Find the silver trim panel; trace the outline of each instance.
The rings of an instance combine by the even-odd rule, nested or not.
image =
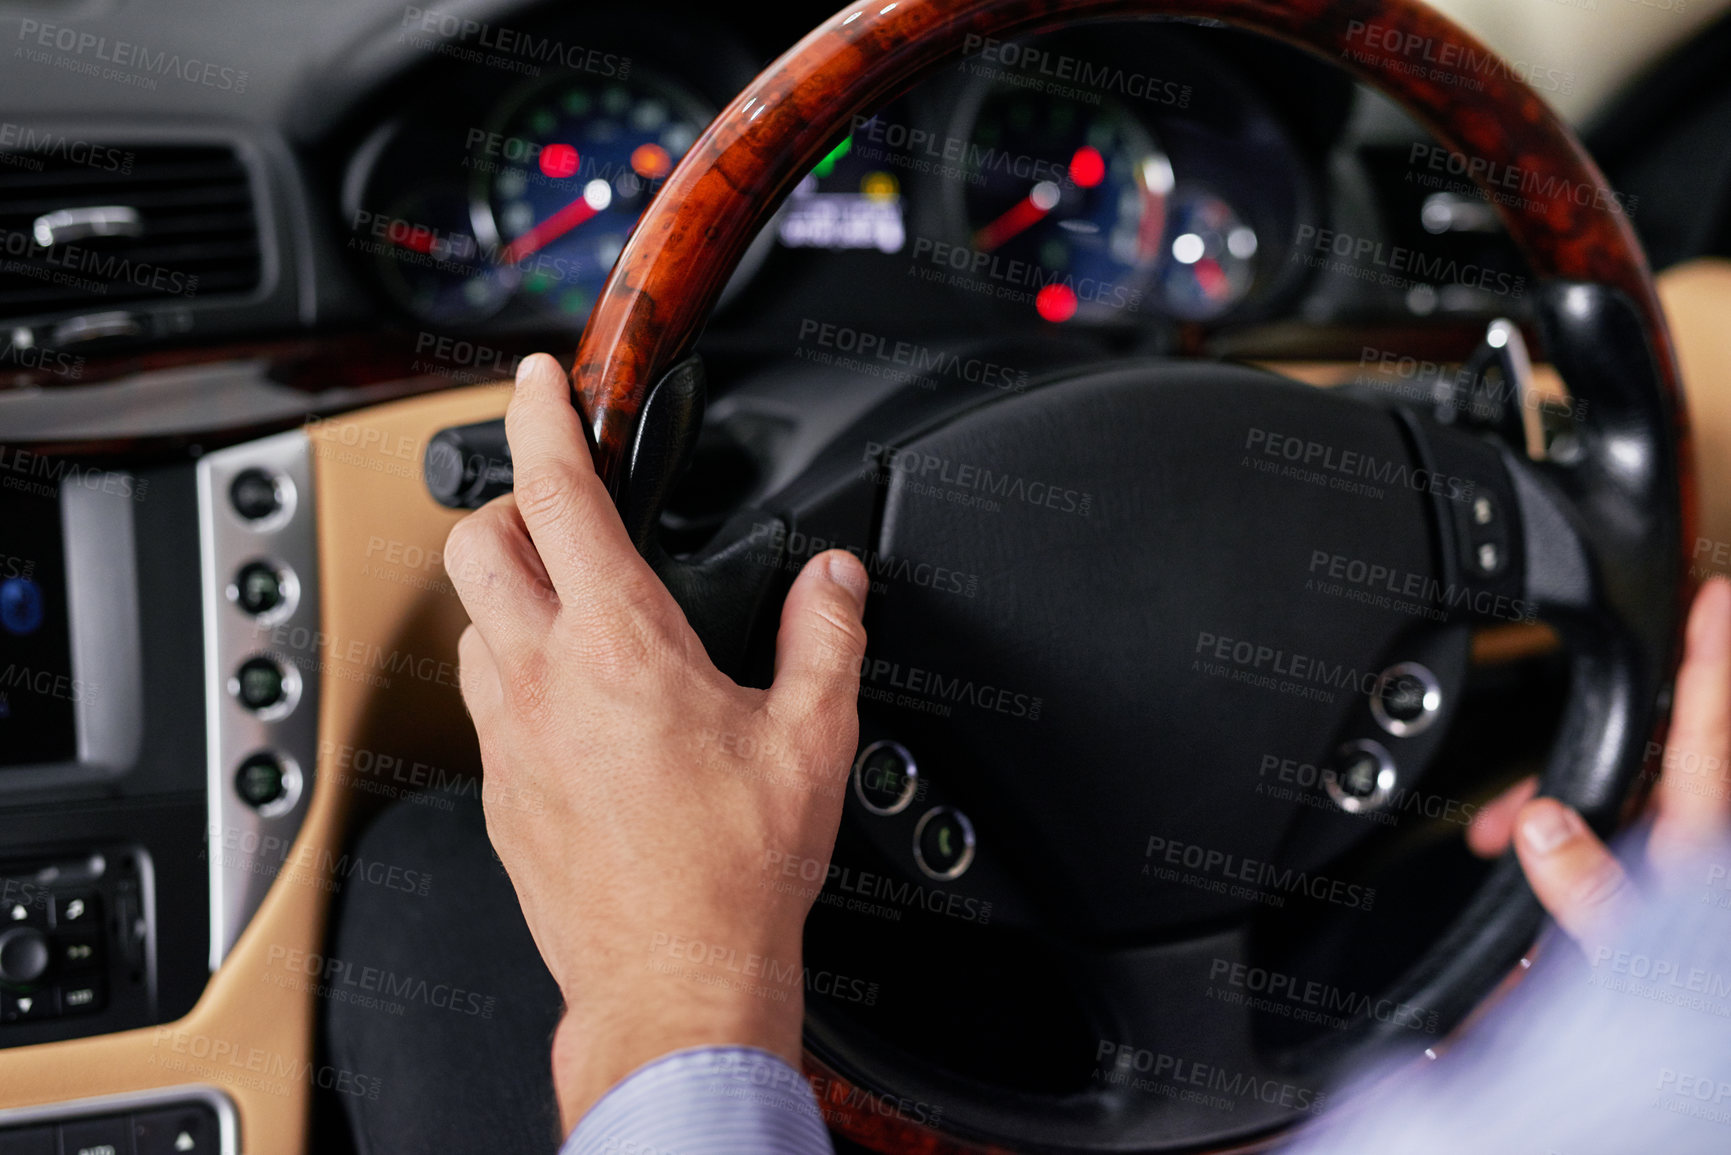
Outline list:
[[[217,970],[287,861],[288,850],[305,816],[316,759],[321,634],[310,441],[296,430],[213,453],[200,460],[197,470],[204,635],[207,744],[207,836],[211,898],[211,970]],[[298,588],[285,613],[251,618],[228,595],[235,576],[245,564],[265,558],[295,574]],[[295,685],[282,707],[255,714],[229,692],[232,678],[245,660],[267,654],[277,659]],[[234,775],[246,757],[262,751],[276,752],[285,766],[285,797],[258,810],[239,798]],[[252,468],[276,475],[286,503],[283,513],[251,523],[234,510],[228,493],[234,477]]]
[[[219,1133],[219,1152],[223,1155],[240,1155],[240,1141],[238,1114],[232,1100],[215,1086],[197,1084],[177,1087],[162,1088],[10,1109],[0,1109],[0,1127],[7,1127],[72,1122],[82,1118],[123,1112],[138,1113],[168,1108],[191,1100],[210,1106],[217,1116]]]

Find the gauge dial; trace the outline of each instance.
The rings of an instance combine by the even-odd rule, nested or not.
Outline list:
[[[473,234],[467,198],[461,187],[432,187],[407,192],[391,203],[382,215],[373,218],[368,241],[374,252],[380,279],[397,302],[416,316],[436,325],[458,325],[483,320],[498,312],[513,293],[517,277],[512,269],[499,267],[487,259]]]
[[[1224,199],[1207,191],[1185,187],[1173,197],[1165,259],[1160,276],[1162,300],[1167,311],[1186,320],[1209,321],[1224,315],[1248,294],[1254,281],[1254,260],[1260,244],[1256,233]]]
[[[605,279],[643,209],[710,119],[711,113],[695,96],[671,82],[638,71],[628,80],[567,77],[535,87],[507,107],[471,162],[477,171],[474,207],[475,229],[497,263],[520,274],[522,297],[561,317],[581,322],[588,314]]]
[[[1166,202],[1175,182],[1171,164],[1147,127],[1112,101],[1096,105],[1021,91],[995,89],[985,94],[970,136],[964,164],[966,218],[974,250],[1033,268],[1028,278],[1035,311],[1048,321],[1101,320],[1135,310],[1159,260],[1166,231]]]

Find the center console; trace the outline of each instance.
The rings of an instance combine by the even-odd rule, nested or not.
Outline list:
[[[175,1020],[189,1012],[286,862],[310,792],[318,685],[318,606],[307,437],[291,433],[170,465],[115,472],[0,447],[0,882],[0,1049],[126,1030]]]

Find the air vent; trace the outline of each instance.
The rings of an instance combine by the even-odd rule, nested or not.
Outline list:
[[[193,301],[251,292],[259,286],[262,266],[259,230],[247,169],[232,147],[210,145],[86,146],[0,152],[0,317],[100,311],[125,302]]]

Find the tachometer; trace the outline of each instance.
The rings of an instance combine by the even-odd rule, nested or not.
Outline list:
[[[566,76],[533,87],[508,105],[491,129],[473,135],[470,162],[476,171],[473,211],[476,232],[497,264],[515,269],[522,279],[519,297],[571,321],[586,318],[605,279],[644,207],[713,115],[698,97],[672,82],[638,70],[627,79]]]
[[[1256,233],[1223,198],[1201,189],[1181,188],[1174,198],[1170,219],[1168,248],[1160,279],[1164,308],[1177,317],[1197,321],[1215,320],[1233,308],[1248,294],[1254,280],[1254,260],[1260,244]]]
[[[978,252],[1031,266],[1040,287],[1033,300],[1038,314],[1047,320],[1104,319],[1134,307],[1163,253],[1168,198],[1175,184],[1172,166],[1146,126],[1113,101],[1092,104],[1019,90],[995,89],[985,94],[964,151],[965,206],[972,247]]]

